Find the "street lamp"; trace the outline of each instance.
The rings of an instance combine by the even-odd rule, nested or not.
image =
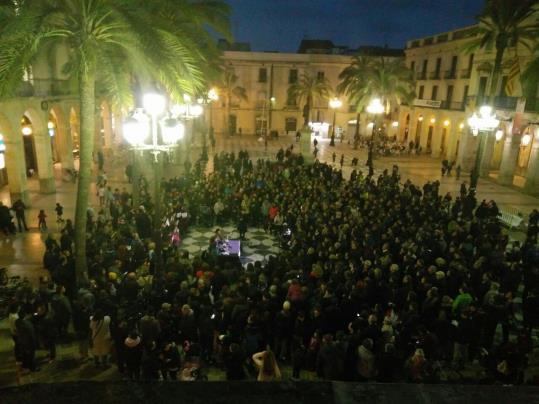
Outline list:
[[[179,120],[170,117],[166,112],[167,99],[161,94],[152,93],[144,95],[143,102],[144,108],[135,110],[131,117],[127,118],[123,124],[123,132],[125,140],[131,145],[134,151],[149,151],[154,157],[154,228],[155,249],[154,256],[154,268],[159,269],[161,262],[162,243],[161,228],[161,188],[162,166],[163,159],[159,157],[161,153],[170,151],[184,135],[185,127]],[[138,194],[138,179],[135,175],[133,191],[133,200]],[[151,142],[146,141],[151,136]]]
[[[368,152],[367,165],[369,169],[369,176],[372,176],[374,174],[373,161],[373,156],[374,138],[376,126],[376,116],[381,114],[385,112],[385,108],[379,98],[373,98],[369,104],[366,109],[368,113],[373,114],[375,118],[372,129],[371,140],[369,144]]]
[[[214,141],[213,116],[213,110],[212,103],[220,98],[219,97],[216,88],[212,88],[205,94],[200,97],[197,102],[202,105],[209,105],[209,127],[208,131],[211,142],[213,146]],[[203,155],[207,157],[207,150],[206,133],[204,133],[203,140]]]
[[[333,120],[331,137],[330,146],[335,146],[335,135],[336,115],[336,110],[342,106],[342,101],[335,97],[329,101],[329,105],[331,109],[333,109],[334,113],[333,114]]]
[[[470,189],[476,189],[480,171],[480,166],[484,151],[485,144],[488,134],[498,127],[500,121],[496,117],[492,112],[492,106],[485,105],[480,107],[479,114],[475,113],[468,119],[468,124],[472,131],[473,136],[480,135],[479,144],[477,149],[474,167],[470,176]]]

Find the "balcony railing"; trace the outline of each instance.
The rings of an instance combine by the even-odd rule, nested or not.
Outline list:
[[[454,101],[450,101],[444,100],[446,101],[442,101],[441,108],[444,109],[451,110],[462,111],[466,108],[464,102]]]
[[[444,75],[444,78],[447,79],[456,79],[456,71],[454,70],[447,70]]]
[[[460,78],[465,79],[469,79],[471,76],[471,69],[462,69],[460,73]]]
[[[526,112],[539,112],[539,98],[530,98],[526,100],[525,109]]]
[[[515,110],[517,105],[518,97],[498,96],[496,98],[495,96],[494,107],[500,109]]]
[[[54,96],[67,95],[71,93],[71,90],[69,86],[68,80],[50,79],[34,79],[30,81],[23,81],[16,92],[17,96],[22,97],[40,97],[53,95]]]
[[[440,78],[440,72],[438,71],[433,71],[435,72],[431,72],[429,76],[429,79],[434,80],[439,80]]]

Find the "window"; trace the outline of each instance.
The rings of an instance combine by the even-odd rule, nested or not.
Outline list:
[[[419,88],[418,97],[419,99],[423,99],[424,95],[424,85],[421,85]]]
[[[479,86],[478,91],[478,105],[481,104],[485,95],[487,85],[488,77],[484,76],[480,78]]]
[[[258,81],[258,82],[262,83],[266,83],[267,81],[267,69],[265,68],[259,68]]]
[[[469,89],[469,85],[465,85],[463,94],[463,98],[462,101],[464,106],[466,106],[467,100]]]
[[[509,76],[503,76],[501,82],[501,84],[498,95],[501,96],[505,96],[507,95],[505,91],[506,85],[507,85],[508,77]]]
[[[458,58],[458,56],[453,56],[452,59],[451,66],[451,70],[452,76],[454,76],[457,68]]]
[[[428,62],[428,60],[424,60],[423,63],[423,67],[422,74],[424,78],[427,72]]]
[[[454,89],[453,85],[449,85],[447,86],[447,90],[446,103],[448,108],[451,108],[451,104],[453,95],[453,91]]]
[[[296,132],[297,130],[297,119],[293,117],[290,117],[285,119],[285,131],[288,132]]]
[[[410,70],[414,71],[415,69],[415,61],[412,61],[410,65]]]
[[[432,89],[432,93],[431,100],[436,100],[437,98],[438,88],[439,87],[435,85]]]
[[[472,52],[469,57],[468,69],[471,73],[471,71],[473,67],[474,58],[474,54]]]
[[[296,69],[290,69],[289,72],[288,82],[289,84],[293,84],[297,82],[298,76],[298,70]]]
[[[289,94],[287,94],[287,98],[286,105],[292,107],[297,105],[297,103],[296,98],[292,96]]]
[[[318,71],[317,75],[317,79],[319,80],[323,80],[325,76],[325,73],[322,71]]]
[[[437,58],[436,62],[436,66],[435,73],[436,77],[439,77],[440,74],[441,64],[442,61],[441,58]]]

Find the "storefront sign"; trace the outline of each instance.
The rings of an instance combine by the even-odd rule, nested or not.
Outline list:
[[[419,99],[415,99],[414,102],[414,106],[426,107],[431,108],[440,108],[441,106],[441,101],[437,100],[429,100]]]

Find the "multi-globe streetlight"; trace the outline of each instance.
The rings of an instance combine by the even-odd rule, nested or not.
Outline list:
[[[337,109],[342,107],[342,101],[335,97],[329,101],[329,105],[332,110],[333,108],[333,119],[331,137],[330,146],[335,146],[335,135],[336,115]]]
[[[369,176],[374,175],[373,158],[374,139],[376,127],[376,116],[381,114],[385,112],[385,108],[379,98],[373,98],[369,104],[366,109],[368,113],[374,115],[374,121],[372,126],[372,130],[371,139],[369,144],[368,151],[367,165],[369,169]]]
[[[134,151],[149,151],[154,157],[154,209],[153,228],[155,247],[153,261],[155,270],[159,269],[161,264],[162,241],[161,230],[161,187],[163,158],[160,158],[162,154],[171,151],[184,136],[186,128],[179,119],[167,112],[167,100],[163,95],[156,93],[150,93],[143,96],[143,108],[136,109],[131,116],[123,122],[123,134],[125,139],[132,147]],[[135,189],[139,184],[134,184]]]
[[[485,105],[480,107],[479,114],[475,113],[468,119],[468,124],[474,137],[479,135],[479,142],[476,153],[474,167],[470,176],[470,189],[476,189],[480,172],[480,167],[483,156],[486,140],[488,135],[497,128],[500,122],[494,114],[491,106]]]

